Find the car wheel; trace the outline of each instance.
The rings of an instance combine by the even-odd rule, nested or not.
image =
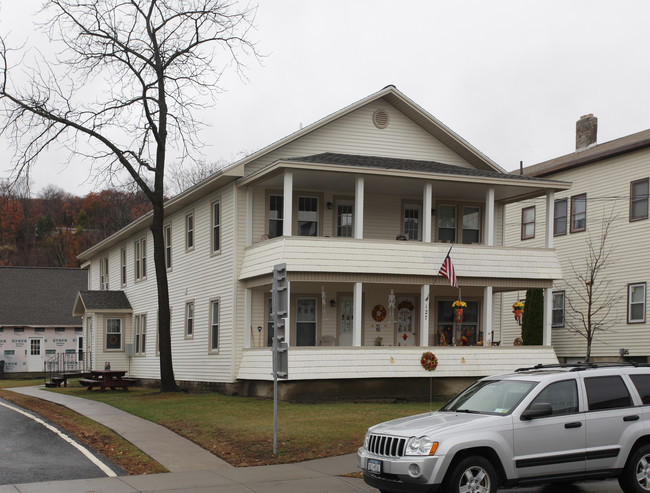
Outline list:
[[[618,478],[619,484],[625,493],[646,493],[650,492],[650,445],[644,445],[634,451],[620,477]]]
[[[479,456],[470,456],[460,461],[455,467],[449,477],[445,490],[449,493],[496,493],[497,489],[497,475],[495,470],[491,463],[483,457]]]

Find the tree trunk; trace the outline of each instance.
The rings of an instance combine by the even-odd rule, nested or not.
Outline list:
[[[151,227],[153,237],[154,259],[158,297],[158,335],[160,366],[160,392],[167,392],[178,391],[173,370],[171,340],[171,324],[169,295],[165,255],[164,232],[164,204],[161,197],[153,205],[153,221]]]

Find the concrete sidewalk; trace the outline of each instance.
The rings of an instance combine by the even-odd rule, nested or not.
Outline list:
[[[161,492],[274,493],[299,492],[322,493],[328,492],[341,493],[377,492],[359,479],[341,477],[340,475],[357,471],[355,454],[316,460],[293,464],[236,468],[193,443],[163,427],[100,402],[47,391],[37,387],[5,389],[63,405],[110,428],[167,468],[171,472],[163,474],[77,480],[0,486],[0,493],[52,493],[56,492],[79,493],[114,493]]]

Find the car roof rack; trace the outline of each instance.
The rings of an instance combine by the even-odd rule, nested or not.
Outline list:
[[[528,367],[516,369],[515,372],[519,372],[552,369],[566,369],[570,371],[581,371],[589,369],[619,367],[650,367],[650,363],[626,362],[611,362],[604,361],[600,362],[590,362],[572,363],[550,364],[539,364],[532,367]]]

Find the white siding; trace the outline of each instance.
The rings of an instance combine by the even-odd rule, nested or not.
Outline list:
[[[587,241],[591,240],[596,247],[600,244],[601,226],[611,213],[616,217],[607,241],[607,246],[612,248],[611,263],[597,283],[609,282],[611,291],[622,295],[612,319],[614,326],[607,332],[599,332],[592,346],[592,357],[618,357],[620,348],[629,349],[630,356],[650,356],[650,336],[646,305],[646,324],[626,324],[627,283],[650,282],[650,265],[647,252],[647,241],[650,236],[650,220],[629,222],[629,204],[630,182],[648,177],[650,173],[650,151],[642,150],[554,174],[548,178],[573,182],[571,190],[555,193],[555,199],[568,198],[568,220],[570,221],[571,197],[587,193],[586,231],[571,233],[569,223],[566,235],[554,236],[554,245],[561,263],[565,281],[555,282],[554,290],[566,290],[566,297],[571,295],[566,283],[576,283],[572,265],[584,272],[587,247]],[[507,206],[507,225],[505,240],[507,245],[543,246],[544,225],[545,217],[543,199]],[[559,357],[583,358],[586,353],[586,342],[583,337],[570,333],[567,328],[552,328],[552,342]],[[536,205],[536,239],[521,241],[521,208]],[[511,304],[513,300],[509,299],[504,304]]]
[[[431,372],[425,371],[419,362],[424,348],[393,347],[388,348],[290,348],[288,357],[289,369],[289,380],[385,378],[406,378],[429,377],[433,378],[456,377],[479,377],[508,372],[538,364],[557,364],[558,360],[551,348],[523,347],[511,347],[445,347],[427,348],[437,356],[439,363],[437,369]],[[241,367],[237,376],[240,379],[263,380],[272,380],[272,352],[268,349],[249,349],[244,351]]]
[[[329,152],[356,155],[391,157],[407,159],[429,160],[466,167],[471,167],[468,163],[385,101],[379,100],[371,103],[322,127],[316,132],[310,133],[246,165],[247,174],[279,159],[306,156]],[[372,123],[372,115],[378,109],[387,110],[390,116],[390,123],[386,129],[379,129]]]

